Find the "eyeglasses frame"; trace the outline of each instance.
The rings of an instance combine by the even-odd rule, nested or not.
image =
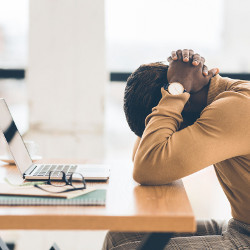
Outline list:
[[[72,186],[74,188],[72,188],[65,190],[57,192],[51,191],[49,191],[43,188],[36,184],[33,186],[47,192],[54,193],[62,193],[74,191],[78,190],[82,190],[86,189],[86,182],[82,174],[81,173],[77,173],[82,176],[82,179],[83,187],[79,188],[74,187],[72,183],[73,183],[73,175],[76,174],[76,173],[73,173],[70,175],[68,179],[67,180],[67,176],[64,171],[59,171],[59,173],[61,172],[63,176],[62,177],[62,181],[66,182],[65,183],[65,185],[61,186],[61,187],[68,185]],[[45,182],[45,184],[57,187],[60,187],[60,186],[56,186],[51,183],[51,177],[52,173],[56,172],[58,171],[51,171],[49,174],[49,178],[47,182]]]

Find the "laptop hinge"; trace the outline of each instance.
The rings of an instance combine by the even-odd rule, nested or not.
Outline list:
[[[30,175],[34,170],[37,166],[36,164],[33,164],[24,172],[23,177],[24,179],[25,177],[25,175]]]

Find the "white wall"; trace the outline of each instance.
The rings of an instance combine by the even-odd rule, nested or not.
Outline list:
[[[28,80],[30,119],[31,128],[49,131],[55,130],[65,132],[78,131],[86,133],[91,132],[100,132],[103,130],[104,114],[104,89],[107,76],[105,69],[105,46],[104,23],[104,0],[99,0],[31,0],[30,5],[29,57],[28,64]]]
[[[233,0],[226,0],[225,3],[225,13],[223,39],[223,54],[221,57],[221,64],[227,64],[227,72],[245,72],[249,73],[250,69],[250,59],[249,55],[250,43],[250,32],[249,28],[250,22],[249,16],[250,4],[250,0],[243,0],[239,1]]]

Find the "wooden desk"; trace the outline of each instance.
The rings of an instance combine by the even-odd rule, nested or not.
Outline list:
[[[109,182],[99,183],[88,183],[89,187],[93,185],[102,188],[107,188],[107,201],[106,206],[47,206],[0,206],[0,229],[49,230],[102,230],[125,231],[138,231],[179,232],[195,232],[196,226],[194,216],[185,190],[181,180],[170,185],[162,186],[141,186],[134,182],[132,178],[132,169],[118,167],[111,170],[111,176]],[[15,166],[4,165],[0,165],[0,182],[6,175],[10,181],[14,181],[21,180],[20,174]]]

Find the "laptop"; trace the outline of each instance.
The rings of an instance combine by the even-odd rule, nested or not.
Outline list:
[[[110,175],[110,170],[109,166],[101,164],[40,164],[33,163],[29,153],[24,143],[23,139],[18,130],[9,109],[7,104],[3,98],[0,98],[0,128],[8,144],[11,153],[16,164],[24,179],[31,180],[44,180],[48,179],[51,171],[54,171],[53,176],[51,176],[51,179],[59,179],[60,171],[63,171],[68,176],[75,172],[76,173],[80,173],[84,176],[85,180],[107,180]]]

